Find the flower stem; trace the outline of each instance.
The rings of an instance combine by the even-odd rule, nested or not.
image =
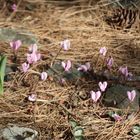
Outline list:
[[[56,59],[60,53],[62,49],[62,47],[61,47],[54,58],[52,59],[50,67],[51,65],[51,68],[53,64]]]

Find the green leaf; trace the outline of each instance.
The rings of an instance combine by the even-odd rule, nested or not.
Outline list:
[[[135,135],[136,134],[140,133],[140,126],[133,126],[132,131]]]
[[[75,140],[84,140],[84,135],[83,137],[84,132],[83,128],[80,126],[79,126],[77,122],[73,120],[69,120],[69,122],[72,128],[72,131],[71,129],[74,139]]]
[[[84,132],[83,128],[79,127],[77,127],[73,130],[74,132],[74,137],[82,137]]]
[[[3,86],[5,73],[6,64],[7,58],[6,56],[1,56],[0,59],[0,93],[2,96],[3,92]]]
[[[75,120],[70,120],[69,122],[71,125],[73,129],[78,125],[77,122],[73,121]]]

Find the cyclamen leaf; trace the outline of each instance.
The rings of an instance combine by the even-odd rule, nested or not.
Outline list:
[[[77,126],[78,126],[77,122],[73,120],[69,120],[69,122],[73,129]]]
[[[73,128],[74,133],[74,137],[82,137],[84,132],[83,128],[79,126],[77,126],[77,128],[76,126],[74,130]]]
[[[134,127],[133,125],[132,131],[135,135],[140,133],[140,126],[139,125],[135,125]]]
[[[73,120],[69,120],[69,122],[72,128],[72,135],[73,133],[74,140],[84,140],[84,135],[83,137],[84,132],[83,128],[80,126],[79,126],[77,122]]]
[[[1,56],[0,61],[0,94],[3,94],[3,86],[5,73],[6,64],[7,58],[6,56]]]

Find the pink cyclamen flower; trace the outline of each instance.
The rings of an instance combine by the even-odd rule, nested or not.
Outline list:
[[[41,80],[45,81],[47,79],[48,75],[46,72],[42,72],[41,75]]]
[[[106,47],[102,47],[102,49],[101,47],[99,53],[104,56],[106,55],[107,51]]]
[[[115,120],[116,121],[121,121],[122,119],[122,117],[115,113],[116,114],[112,114],[112,116]]]
[[[136,96],[136,91],[134,90],[130,91],[127,91],[127,95],[129,100],[132,102],[133,102]]]
[[[106,89],[107,87],[107,82],[105,81],[106,82],[101,83],[103,82],[99,82],[98,84],[100,88],[100,89],[103,93]]]
[[[69,48],[70,50],[70,41],[67,39],[61,42],[61,46],[66,52]]]
[[[61,64],[65,71],[69,71],[72,65],[70,60],[67,60],[66,64],[65,62],[61,62]]]
[[[112,57],[109,57],[107,60],[107,67],[110,68],[114,65],[113,64],[114,61]]]
[[[23,72],[27,72],[29,68],[29,64],[25,63],[23,63],[22,66]]]
[[[37,44],[33,44],[29,47],[29,51],[32,53],[36,53],[38,48]]]
[[[90,68],[90,63],[88,62],[84,65],[82,65],[76,70],[80,71],[84,71],[85,72],[89,70]]]
[[[95,91],[90,91],[91,97],[94,102],[97,102],[99,99],[101,95],[101,92],[100,91],[94,92]]]
[[[41,54],[39,53],[32,52],[31,54],[27,54],[27,60],[29,64],[31,64],[35,62],[36,62],[41,59]]]
[[[14,3],[11,7],[13,11],[16,11],[17,9],[17,5],[15,4]]]
[[[125,67],[121,67],[119,68],[119,72],[126,77],[127,77],[129,73],[128,74],[128,69],[126,65]]]
[[[32,94],[28,96],[28,100],[32,102],[35,102],[37,98],[38,97],[34,94]]]
[[[23,43],[19,40],[15,40],[17,41],[12,41],[11,40],[10,45],[13,50],[17,50],[21,45]]]

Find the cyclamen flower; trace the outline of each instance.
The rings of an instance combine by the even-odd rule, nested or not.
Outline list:
[[[42,72],[41,75],[41,80],[45,81],[47,79],[48,75],[46,72]]]
[[[114,58],[110,57],[107,59],[107,64],[108,68],[111,68],[113,65],[114,60],[112,59]]]
[[[94,92],[95,91],[90,91],[91,97],[94,102],[97,102],[101,96],[101,92],[100,91]]]
[[[119,72],[126,77],[128,77],[128,73],[129,75],[127,66],[124,67],[120,67],[119,70]]]
[[[65,62],[61,62],[61,64],[65,71],[69,71],[72,65],[70,60],[67,60],[66,64]]]
[[[11,40],[10,45],[13,50],[17,50],[21,45],[23,43],[19,40],[15,40],[17,41],[12,41]]]
[[[31,64],[38,61],[39,59],[40,61],[41,55],[42,54],[33,52],[31,54],[27,54],[27,60],[29,64]]]
[[[115,113],[116,114],[112,114],[112,116],[115,120],[116,121],[121,121],[122,119],[122,117]]]
[[[76,70],[81,71],[87,72],[90,68],[90,63],[88,62],[84,65],[82,65]]]
[[[70,41],[67,39],[61,42],[61,46],[66,52],[69,48],[70,50]]]
[[[39,59],[40,61],[41,55],[40,53],[37,53],[38,46],[36,44],[32,44],[29,48],[29,51],[32,53],[27,54],[27,60],[29,64],[31,64],[38,61]]]
[[[134,90],[130,91],[127,91],[127,95],[129,100],[132,102],[133,102],[136,96],[136,91]]]
[[[107,51],[106,47],[102,47],[102,49],[101,47],[99,53],[104,56],[106,55]]]
[[[15,4],[14,3],[11,7],[13,11],[16,11],[17,9],[17,5]]]
[[[127,66],[123,67],[122,65],[119,69],[119,72],[126,78],[128,79],[126,80],[131,80],[133,76],[134,75],[130,72],[128,72],[128,70]]]
[[[29,51],[32,53],[36,53],[38,48],[37,44],[33,44],[29,47]]]
[[[106,89],[107,87],[107,82],[105,81],[106,82],[101,83],[103,82],[99,82],[99,84],[98,84],[100,88],[100,89],[103,93]]]
[[[29,68],[29,64],[25,63],[23,63],[22,66],[23,72],[27,72]]]
[[[37,98],[38,97],[34,94],[32,94],[28,96],[28,100],[32,102],[35,102]]]

